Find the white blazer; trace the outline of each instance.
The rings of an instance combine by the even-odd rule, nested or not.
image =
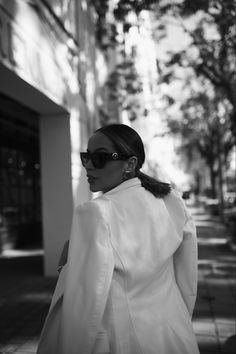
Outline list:
[[[180,196],[173,191],[163,199],[156,198],[142,187],[138,177],[124,182],[112,190],[95,199],[77,207],[73,218],[67,264],[63,268],[60,274],[38,347],[37,354],[86,354],[97,353],[130,354],[198,354],[199,352],[191,321],[197,293],[197,243],[195,226]]]

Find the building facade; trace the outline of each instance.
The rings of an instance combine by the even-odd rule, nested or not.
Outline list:
[[[6,248],[39,246],[45,249],[45,275],[55,275],[58,261],[64,243],[69,237],[72,215],[75,204],[88,200],[91,196],[88,187],[85,174],[80,163],[79,152],[86,148],[87,140],[92,131],[99,126],[99,107],[102,99],[101,93],[106,74],[106,62],[102,54],[95,45],[94,24],[94,13],[86,0],[72,1],[55,0],[51,1],[41,0],[0,0],[0,179],[0,248],[3,252]]]

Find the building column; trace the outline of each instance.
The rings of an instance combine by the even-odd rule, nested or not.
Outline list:
[[[41,166],[42,214],[43,238],[45,255],[44,262],[44,274],[47,276],[55,276],[57,273],[57,267],[59,259],[64,243],[69,237],[72,218],[73,206],[72,186],[71,165],[70,121],[69,114],[57,114],[55,115],[45,115],[40,117],[40,136]]]

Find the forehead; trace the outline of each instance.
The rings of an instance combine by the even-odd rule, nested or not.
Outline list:
[[[91,152],[93,152],[99,149],[109,151],[114,151],[115,149],[115,147],[111,140],[103,134],[98,132],[91,136],[91,137],[88,142],[88,150]]]

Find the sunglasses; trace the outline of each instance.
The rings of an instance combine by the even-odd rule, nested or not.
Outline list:
[[[81,152],[80,155],[81,161],[83,166],[86,167],[87,163],[90,161],[91,161],[94,167],[100,169],[104,168],[107,162],[111,161],[120,160],[124,160],[128,158],[130,156],[127,156],[127,155],[114,152],[113,153],[101,152],[96,152],[92,153],[88,152]]]

